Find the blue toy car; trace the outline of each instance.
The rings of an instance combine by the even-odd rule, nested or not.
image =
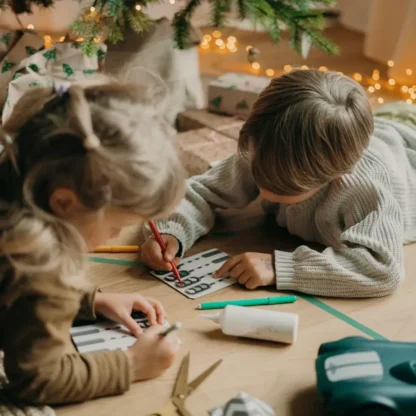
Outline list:
[[[416,416],[416,343],[393,342],[380,340],[371,340],[361,337],[348,337],[335,342],[326,343],[321,345],[316,362],[317,383],[318,389],[323,397],[326,410],[331,414],[342,416]]]

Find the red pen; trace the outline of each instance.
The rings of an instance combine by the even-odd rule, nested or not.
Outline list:
[[[148,221],[149,225],[153,233],[156,240],[160,246],[163,253],[166,251],[166,246],[154,222],[152,221]],[[169,261],[172,267],[172,271],[177,280],[183,285],[179,272],[176,266],[173,261]]]

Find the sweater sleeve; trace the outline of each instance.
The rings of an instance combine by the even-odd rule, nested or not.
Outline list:
[[[378,195],[371,194],[371,198],[373,202],[367,212],[363,211],[363,206],[370,206],[362,202],[366,198],[361,194],[361,199],[358,204],[353,200],[344,205],[344,214],[341,213],[342,223],[348,224],[340,236],[340,244],[338,248],[328,247],[322,253],[305,246],[301,246],[292,253],[275,250],[276,283],[278,290],[292,290],[315,295],[323,296],[352,298],[377,297],[385,296],[394,292],[404,278],[403,241],[404,220],[402,212],[398,203],[388,190],[379,190]],[[349,224],[351,213],[355,209],[360,220]],[[321,228],[332,229],[323,224]]]
[[[215,209],[220,208],[243,208],[257,198],[259,192],[252,176],[249,164],[237,154],[235,154],[221,162],[204,174],[188,179],[186,195],[176,212],[167,221],[159,221],[157,225],[161,233],[174,235],[182,244],[182,254],[186,251],[202,236],[208,233],[214,225],[215,219]],[[151,235],[149,228],[144,228],[145,238]]]
[[[97,319],[95,312],[95,300],[96,294],[101,290],[96,286],[91,286],[84,294],[81,300],[80,307],[77,315],[75,320],[93,320]]]
[[[9,383],[7,387],[13,396],[28,403],[56,404],[82,401],[97,397],[124,393],[130,386],[130,375],[128,359],[124,351],[111,351],[89,354],[79,354],[71,343],[70,328],[79,307],[79,297],[62,296],[46,297],[32,295],[19,298],[7,314],[5,332],[7,336],[4,344],[5,368]]]

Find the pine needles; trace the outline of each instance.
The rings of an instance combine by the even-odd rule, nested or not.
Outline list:
[[[323,15],[315,8],[324,5],[331,5],[335,0],[210,0],[212,7],[210,22],[212,26],[219,27],[225,24],[228,14],[232,9],[236,10],[240,19],[249,19],[269,32],[273,41],[279,42],[282,28],[288,29],[292,46],[298,54],[302,52],[302,40],[306,35],[314,45],[331,54],[338,53],[338,48],[322,34],[323,24]],[[149,29],[154,22],[143,10],[146,5],[159,0],[95,0],[93,7],[87,8],[77,21],[73,24],[72,29],[82,40],[80,47],[86,55],[91,56],[98,52],[98,44],[104,40],[114,43],[121,41],[126,27],[130,27],[134,31],[139,33]],[[173,21],[174,35],[174,40],[178,49],[185,49],[191,46],[189,40],[191,24],[191,18],[202,0],[188,0],[187,4],[175,14]],[[0,0],[0,10],[10,7],[17,13],[30,12],[32,3],[44,7],[59,7],[59,1],[55,4],[54,0]]]

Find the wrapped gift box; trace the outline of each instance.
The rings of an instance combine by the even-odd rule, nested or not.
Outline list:
[[[270,84],[270,78],[254,76],[244,74],[230,73],[226,73],[210,83],[208,89],[208,100],[209,110],[215,112],[225,114],[238,115],[246,118],[250,113],[256,100],[265,87]]]
[[[209,112],[206,110],[193,109],[182,112],[178,115],[177,122],[177,127],[180,132],[198,129],[206,127],[216,131],[234,140],[238,140],[240,131],[244,122],[236,117],[217,114]]]
[[[237,151],[237,143],[236,141],[213,130],[206,128],[180,133],[176,137],[176,142],[181,160],[189,176],[198,175],[203,173]]]

